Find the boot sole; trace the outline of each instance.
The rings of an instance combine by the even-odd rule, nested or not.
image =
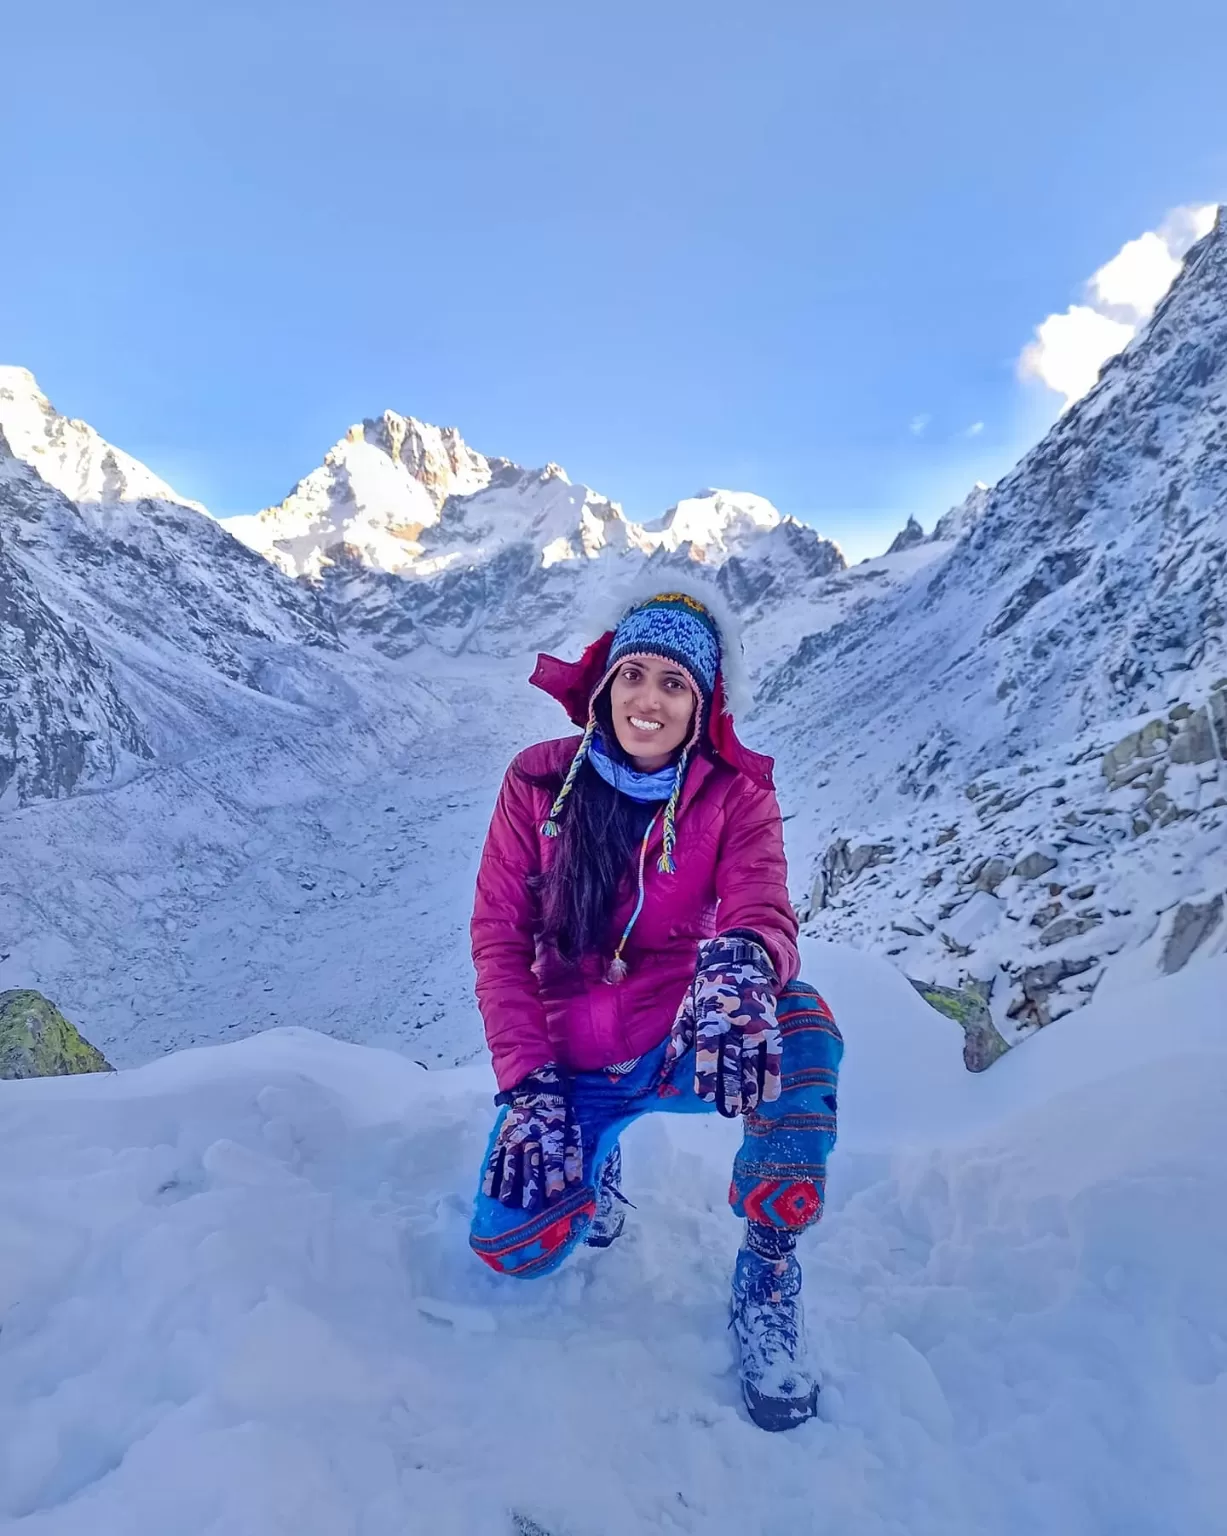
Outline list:
[[[743,1395],[749,1415],[757,1427],[770,1432],[786,1431],[816,1417],[819,1386],[815,1384],[808,1396],[797,1398],[781,1398],[764,1395],[751,1385],[743,1382]]]

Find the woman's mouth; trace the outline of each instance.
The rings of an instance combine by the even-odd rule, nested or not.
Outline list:
[[[651,721],[640,717],[632,716],[628,716],[629,722],[635,729],[646,732],[654,732],[659,731],[662,727],[662,722],[658,721]]]

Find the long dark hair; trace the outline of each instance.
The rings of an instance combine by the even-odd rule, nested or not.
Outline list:
[[[613,912],[619,897],[633,877],[636,859],[644,833],[660,802],[636,802],[613,788],[585,761],[577,775],[560,819],[555,857],[549,869],[538,882],[544,940],[569,962],[612,951],[615,936],[610,933]],[[613,730],[608,687],[596,700],[596,716],[608,755],[626,761]],[[561,784],[561,776],[531,780],[555,795]]]

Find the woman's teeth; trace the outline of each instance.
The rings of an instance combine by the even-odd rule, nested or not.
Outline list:
[[[658,721],[650,721],[632,716],[629,722],[637,729],[645,731],[656,731],[662,728],[662,723]]]

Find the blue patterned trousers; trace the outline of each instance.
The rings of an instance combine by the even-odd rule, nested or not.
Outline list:
[[[776,1012],[783,1041],[781,1097],[743,1116],[744,1141],[734,1161],[729,1200],[735,1214],[754,1222],[797,1232],[816,1222],[822,1214],[827,1158],[836,1138],[836,1085],[844,1044],[829,1008],[814,988],[798,980],[781,989]],[[596,1179],[624,1129],[646,1112],[717,1113],[694,1093],[694,1047],[667,1071],[664,1042],[629,1066],[574,1074],[571,1104],[584,1134],[584,1179],[537,1213],[528,1214],[477,1191],[469,1242],[479,1257],[498,1273],[522,1277],[535,1277],[556,1270],[582,1239],[596,1209]],[[487,1150],[492,1152],[506,1109],[495,1122]]]

